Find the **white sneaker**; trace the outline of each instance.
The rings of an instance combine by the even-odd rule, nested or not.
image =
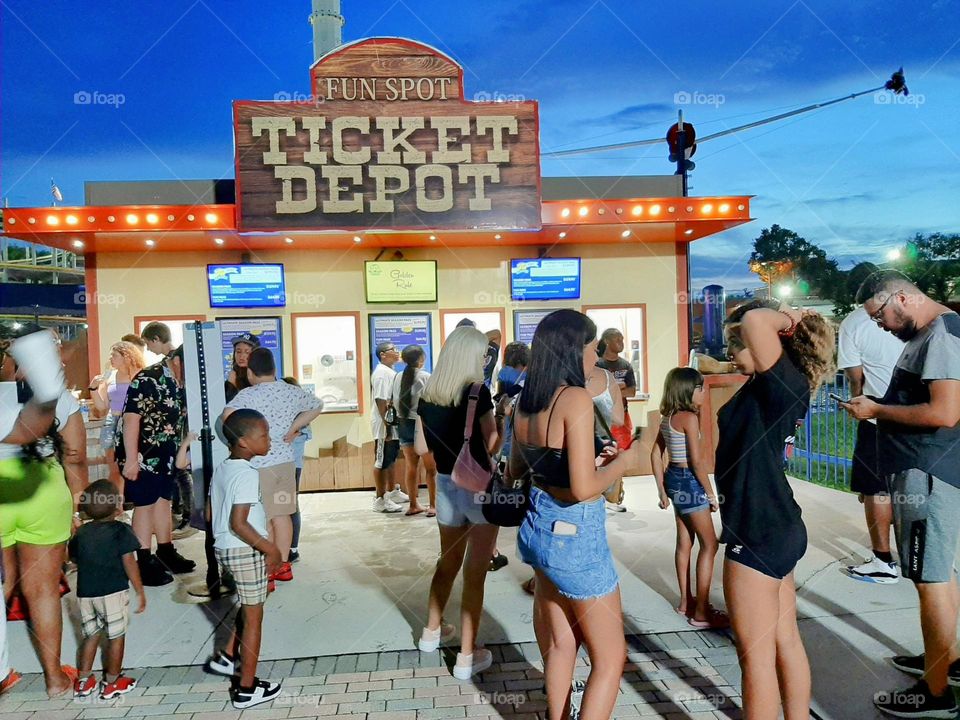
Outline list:
[[[256,678],[254,684],[253,689],[249,691],[243,690],[238,687],[231,688],[230,695],[233,707],[237,709],[242,709],[268,702],[276,698],[280,694],[281,686],[280,682],[264,681]]]
[[[626,512],[626,508],[625,505],[606,502],[606,509],[615,512]]]
[[[472,676],[489,668],[492,664],[492,652],[484,648],[477,647],[472,655],[464,655],[458,652],[456,663],[453,669],[453,675],[456,679],[463,680],[469,680]]]
[[[235,659],[231,659],[222,652],[216,652],[207,660],[204,666],[204,671],[208,673],[228,677],[232,677],[236,671],[236,663]]]
[[[895,563],[887,563],[874,556],[868,561],[858,566],[847,566],[848,575],[853,579],[865,582],[883,584],[892,584],[897,583],[900,577],[899,569]]]
[[[402,511],[402,506],[398,505],[386,496],[375,498],[373,502],[373,511],[383,513],[396,513]]]
[[[395,503],[408,503],[410,499],[408,495],[402,491],[398,486],[384,496]]]
[[[441,643],[448,641],[455,635],[456,630],[455,626],[448,624],[443,624],[435,630],[431,630],[425,627],[422,632],[422,635],[418,642],[418,648],[421,652],[428,653],[437,651]]]

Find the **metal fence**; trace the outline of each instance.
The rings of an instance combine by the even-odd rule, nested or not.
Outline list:
[[[788,450],[787,474],[829,487],[849,490],[853,448],[855,443],[857,422],[838,406],[837,402],[828,396],[832,392],[846,398],[849,394],[846,381],[842,373],[838,373],[831,381],[823,384],[811,401],[810,411],[797,430],[794,446]]]

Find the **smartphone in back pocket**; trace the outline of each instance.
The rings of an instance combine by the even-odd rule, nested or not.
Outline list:
[[[560,520],[556,520],[553,524],[552,530],[555,535],[574,536],[578,533],[578,526],[574,524]]]

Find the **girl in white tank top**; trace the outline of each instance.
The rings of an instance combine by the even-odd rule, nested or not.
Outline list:
[[[660,405],[661,419],[657,440],[651,452],[651,465],[658,487],[661,508],[666,509],[672,502],[675,512],[677,539],[675,562],[680,597],[676,612],[686,616],[690,625],[699,629],[729,627],[729,617],[709,606],[709,598],[715,556],[718,549],[718,541],[711,514],[717,511],[718,505],[713,486],[705,469],[699,422],[699,411],[703,396],[704,377],[693,368],[676,368],[668,372]],[[690,569],[694,537],[700,546],[696,566],[696,588],[690,586]],[[668,464],[664,465],[664,452],[668,453]]]

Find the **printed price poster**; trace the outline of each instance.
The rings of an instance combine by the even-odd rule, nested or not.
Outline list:
[[[260,347],[264,347],[270,350],[274,357],[278,378],[283,377],[283,361],[282,348],[281,317],[245,317],[243,318],[217,318],[216,321],[221,333],[221,340],[225,377],[233,368],[233,338],[247,332],[256,337],[260,342]]]
[[[379,363],[376,354],[376,348],[381,342],[392,342],[398,351],[411,344],[421,345],[426,355],[424,369],[432,373],[432,334],[430,313],[417,313],[415,314],[369,314],[371,370]],[[401,361],[392,367],[400,373],[405,367]]]
[[[515,341],[522,342],[529,346],[531,342],[536,329],[542,319],[557,309],[522,310],[514,310],[514,337]]]

